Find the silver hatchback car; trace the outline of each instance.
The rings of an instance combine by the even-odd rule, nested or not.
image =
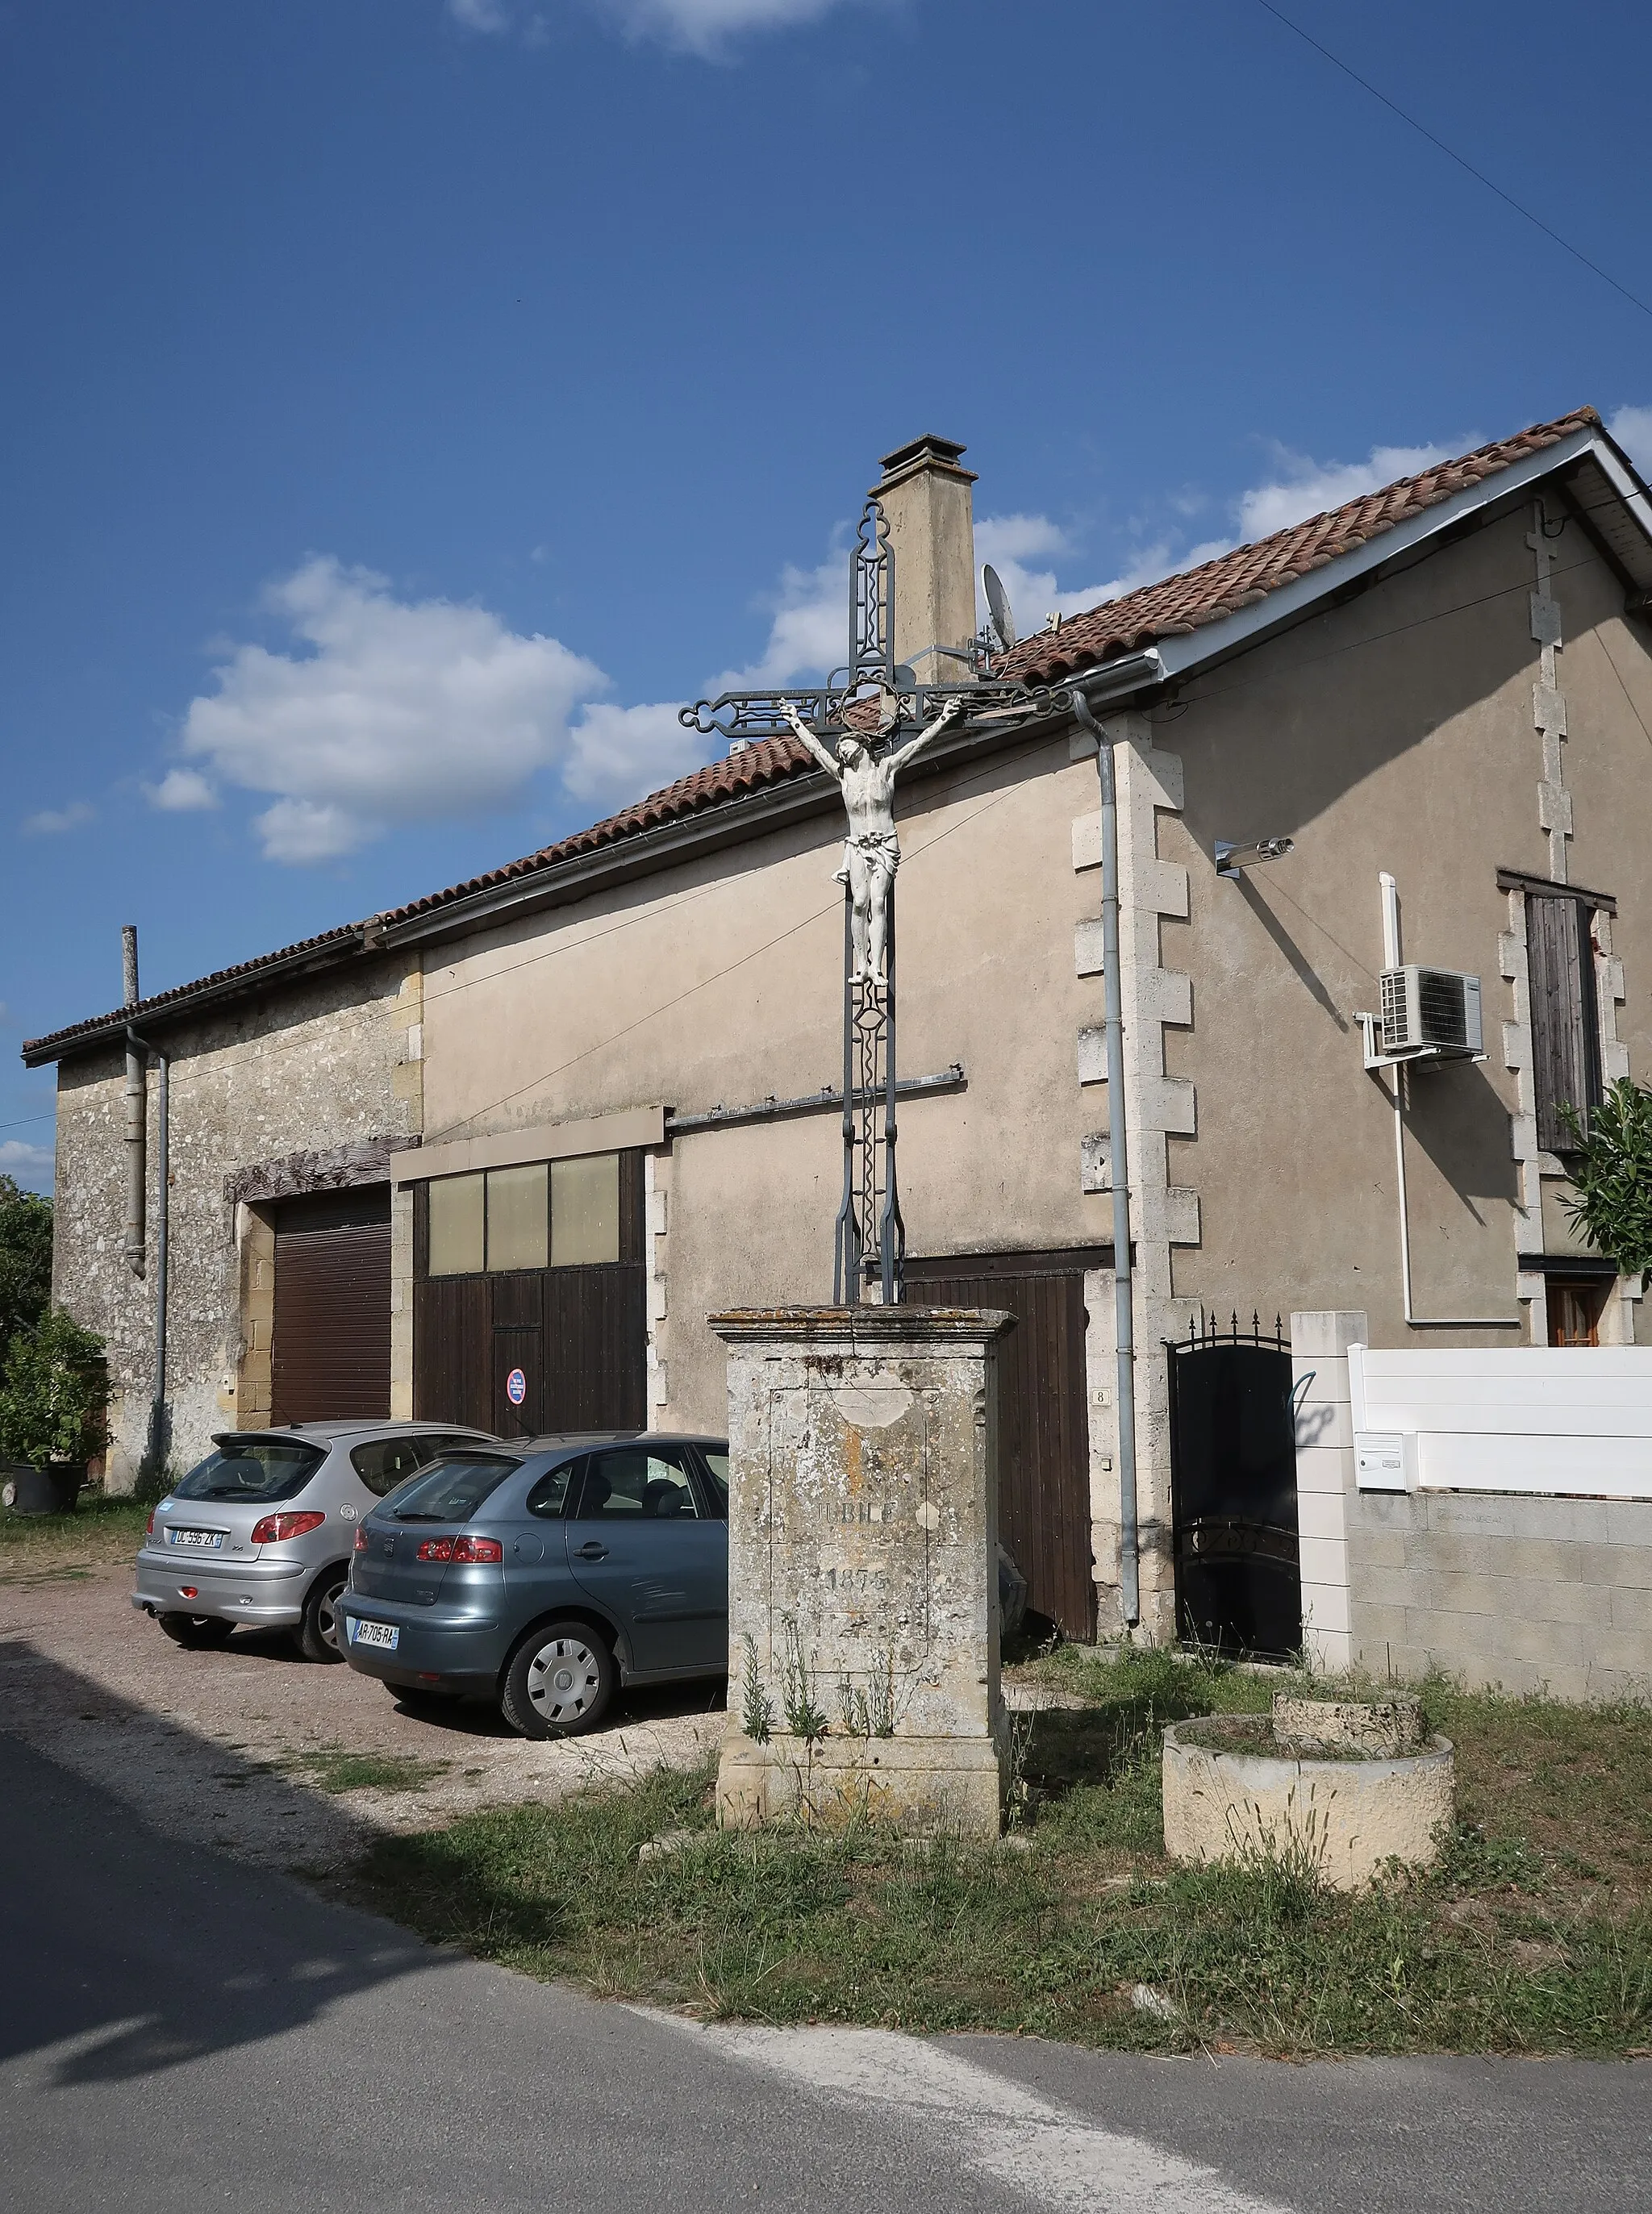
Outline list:
[[[199,1648],[224,1644],[237,1626],[287,1627],[305,1657],[322,1662],[341,1660],[335,1629],[337,1602],[346,1581],[356,1531],[364,1519],[389,1492],[452,1448],[499,1444],[480,1431],[428,1422],[340,1420],[216,1435],[215,1448],[154,1510],[138,1556],[132,1602],[180,1645]]]

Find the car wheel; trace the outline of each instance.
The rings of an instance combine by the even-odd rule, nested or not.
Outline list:
[[[349,1581],[347,1566],[336,1565],[324,1571],[312,1586],[306,1599],[301,1623],[295,1635],[300,1650],[305,1659],[320,1663],[340,1662],[345,1658],[340,1638],[341,1624],[337,1607]]]
[[[618,1673],[606,1641],[584,1622],[557,1620],[532,1633],[518,1649],[507,1673],[500,1702],[504,1719],[523,1737],[534,1740],[567,1736],[590,1729],[600,1721],[611,1702]]]
[[[223,1647],[231,1636],[234,1625],[229,1621],[220,1618],[191,1615],[180,1612],[163,1612],[156,1617],[161,1630],[180,1646],[188,1649],[211,1649]]]

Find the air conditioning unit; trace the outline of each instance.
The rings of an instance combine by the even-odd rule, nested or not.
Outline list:
[[[1386,1055],[1429,1053],[1443,1056],[1478,1057],[1483,1052],[1480,979],[1476,976],[1413,965],[1384,971],[1380,978],[1382,1043]]]

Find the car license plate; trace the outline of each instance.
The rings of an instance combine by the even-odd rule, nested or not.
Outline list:
[[[370,1620],[351,1618],[352,1642],[392,1650],[396,1648],[399,1638],[398,1626]]]
[[[167,1532],[169,1544],[177,1548],[200,1550],[221,1550],[223,1543],[223,1533],[207,1530],[172,1527]]]

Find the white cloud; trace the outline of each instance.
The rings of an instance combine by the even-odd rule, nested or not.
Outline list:
[[[214,808],[219,804],[214,789],[199,770],[179,767],[169,771],[157,786],[144,784],[142,788],[151,806],[164,811],[191,811]]]
[[[684,776],[704,761],[705,742],[679,723],[677,705],[664,703],[621,707],[609,702],[589,705],[582,719],[569,732],[570,751],[562,770],[562,781],[570,794],[613,810]]]
[[[340,858],[354,850],[369,836],[377,835],[376,829],[365,827],[361,818],[333,803],[318,803],[304,798],[282,799],[254,818],[254,827],[260,835],[266,859],[287,864],[308,865]]]
[[[446,600],[400,601],[380,576],[317,556],[271,589],[266,602],[291,627],[295,650],[285,653],[242,644],[214,671],[217,690],[193,700],[184,719],[180,749],[223,781],[274,798],[256,823],[269,858],[297,863],[338,858],[395,825],[489,811],[517,798],[535,774],[570,757],[569,716],[578,703],[609,686],[601,670],[548,636],[515,633],[492,611]]]
[[[59,810],[44,810],[28,816],[22,827],[30,835],[58,835],[72,832],[95,819],[95,810],[89,802],[76,800]]]
[[[15,1140],[0,1141],[0,1174],[9,1175],[26,1189],[50,1191],[54,1178],[55,1159],[53,1149]]]
[[[1607,419],[1607,429],[1644,475],[1652,473],[1652,407],[1625,405],[1617,409]]]
[[[805,26],[823,19],[845,0],[585,0],[591,11],[633,40],[656,40],[674,49],[713,59],[725,56],[731,41],[744,34]],[[450,15],[467,29],[494,35],[509,34],[519,25],[529,38],[543,35],[543,16],[524,0],[446,0]]]
[[[1241,540],[1258,539],[1328,509],[1332,509],[1468,450],[1475,442],[1470,438],[1450,445],[1374,446],[1365,462],[1322,463],[1282,447],[1276,450],[1276,478],[1245,492],[1238,504]]]
[[[1022,561],[1042,555],[1055,556],[1069,551],[1066,532],[1043,515],[1016,513],[1000,517],[982,517],[975,525],[976,560],[999,566],[1006,561]]]
[[[761,658],[744,669],[727,670],[710,681],[707,689],[712,696],[726,690],[786,685],[803,676],[822,676],[843,664],[847,652],[849,562],[847,554],[835,553],[816,569],[803,569],[788,564],[783,572],[780,590],[771,603],[772,620],[769,638]]]

